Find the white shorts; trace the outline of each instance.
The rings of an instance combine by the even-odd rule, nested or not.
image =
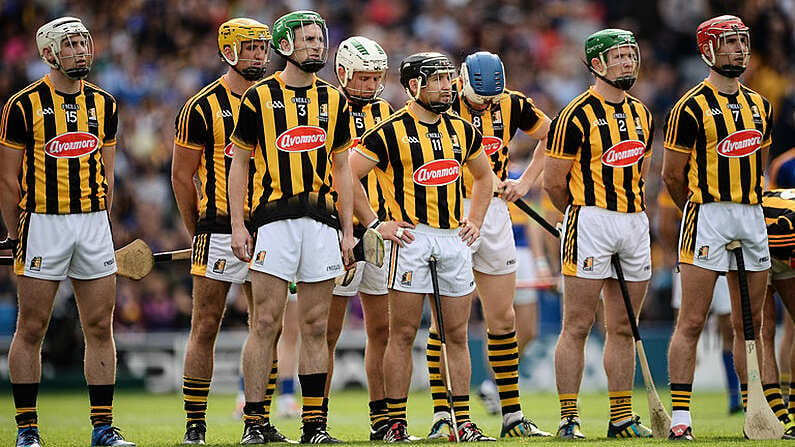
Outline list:
[[[258,228],[253,258],[250,264],[250,269],[278,277],[286,281],[305,282],[319,282],[334,278],[342,274],[343,266],[337,230],[325,224],[307,217],[281,220],[266,224]]]
[[[114,248],[107,211],[100,211],[91,213],[65,214],[44,214],[23,212],[20,217],[19,228],[21,249],[17,253],[15,261],[15,274],[41,279],[59,281],[68,277],[80,280],[91,280],[114,274],[117,270],[115,259]]]
[[[726,315],[731,313],[731,303],[727,278],[725,275],[719,275],[714,286],[713,296],[710,308],[710,312],[720,315]],[[681,287],[681,274],[674,271],[672,279],[672,294],[671,307],[678,310],[681,306],[681,300],[682,296]]]
[[[703,204],[693,204],[688,202],[685,207],[685,211],[680,230],[679,249],[679,262],[694,265],[708,270],[724,272],[737,269],[735,256],[724,247],[733,240],[741,240],[745,267],[746,271],[764,271],[771,267],[766,226],[761,205],[749,205],[726,202],[719,202]]]
[[[472,245],[472,261],[473,269],[484,274],[497,275],[508,274],[517,270],[517,257],[509,211],[506,202],[500,198],[492,198],[480,229],[479,241]],[[464,215],[468,215],[471,199],[464,199]]]
[[[190,274],[230,283],[241,284],[249,280],[249,263],[239,260],[234,254],[231,248],[231,234],[216,233],[200,234],[195,236],[192,243],[191,266]]]
[[[387,242],[385,257],[388,261],[388,269],[387,288],[411,293],[430,294],[434,292],[428,262],[431,255],[437,258],[437,272],[440,295],[453,297],[469,295],[475,288],[474,278],[472,269],[470,248],[460,238],[458,229],[439,229],[419,224],[411,231],[416,239],[402,248],[392,241]]]
[[[569,206],[565,214],[561,244],[562,274],[587,279],[617,278],[611,263],[611,257],[614,253],[619,255],[625,279],[629,281],[648,281],[651,276],[651,265],[649,223],[645,212],[625,213],[612,211],[593,206]]]
[[[772,264],[770,273],[768,277],[769,281],[769,284],[771,284],[773,280],[779,281],[780,280],[785,280],[795,278],[795,267],[792,266],[782,261],[776,259],[772,259]]]
[[[355,295],[359,292],[372,295],[386,295],[388,292],[386,285],[387,279],[387,264],[386,262],[379,268],[364,261],[359,261],[356,265],[356,269],[353,280],[346,286],[336,285],[333,292],[334,295],[350,297]]]
[[[534,259],[530,248],[526,247],[516,247],[517,257],[517,264],[516,277],[517,281],[531,281],[536,279]],[[538,291],[533,288],[516,288],[514,295],[514,304],[531,304],[537,302],[538,296]]]

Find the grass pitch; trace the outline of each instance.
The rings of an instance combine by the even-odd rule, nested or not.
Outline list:
[[[140,446],[175,446],[180,444],[184,433],[185,422],[181,394],[153,395],[140,392],[121,391],[117,393],[115,401],[115,424],[121,427],[126,437]],[[42,393],[39,398],[39,424],[43,439],[48,447],[90,446],[90,426],[88,416],[88,397],[87,392]],[[692,407],[696,444],[723,446],[734,445],[774,445],[791,443],[786,441],[746,441],[742,435],[743,416],[728,416],[726,398],[724,393],[701,393],[695,392]],[[329,430],[332,435],[349,443],[364,444],[382,444],[369,442],[367,406],[368,398],[366,391],[346,391],[332,394],[330,402]],[[589,439],[581,441],[594,446],[610,444],[657,445],[668,442],[663,440],[606,440],[606,432],[609,410],[607,393],[583,394],[580,399],[582,430]],[[211,394],[209,401],[207,444],[212,445],[239,446],[243,423],[232,418],[235,401],[235,395]],[[559,408],[556,393],[523,393],[522,400],[523,411],[543,429],[555,433],[559,419]],[[408,403],[409,431],[416,436],[425,436],[430,426],[432,415],[432,403],[428,392],[411,394]],[[13,446],[16,434],[13,401],[9,392],[0,402],[0,446]],[[487,415],[483,406],[473,397],[471,404],[472,419],[489,435],[498,437],[501,425],[501,417]],[[521,439],[499,440],[498,445],[523,445],[527,444],[566,445],[570,443],[554,439]],[[291,439],[298,439],[300,421],[294,420],[274,419],[274,424]],[[634,408],[644,422],[649,423],[645,392],[640,389],[634,392]],[[663,395],[663,402],[669,402],[668,395]],[[441,443],[422,440],[422,444]]]

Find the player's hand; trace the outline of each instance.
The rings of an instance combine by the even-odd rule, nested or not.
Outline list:
[[[254,241],[252,236],[244,226],[234,226],[232,230],[231,246],[235,256],[242,261],[249,262],[253,255],[254,245]]]
[[[508,179],[501,182],[498,186],[498,192],[500,192],[500,196],[506,201],[513,202],[527,195],[531,185],[525,185],[520,181],[513,179]]]
[[[479,226],[470,221],[468,218],[462,218],[461,225],[459,235],[464,242],[465,242],[467,246],[471,246],[479,238],[480,234],[480,230]]]
[[[404,247],[406,244],[410,244],[415,238],[411,232],[407,231],[407,229],[414,229],[414,225],[404,221],[385,221],[380,224],[377,229],[384,240],[390,240],[396,242],[400,247]]]
[[[0,250],[9,250],[13,252],[15,252],[17,247],[19,243],[19,239],[9,237],[5,237],[7,238],[1,241],[0,242]]]
[[[352,234],[343,234],[340,244],[341,253],[343,258],[343,263],[346,270],[356,263],[353,252],[353,248],[356,243],[356,241]]]

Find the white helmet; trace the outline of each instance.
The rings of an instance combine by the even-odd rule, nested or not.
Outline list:
[[[340,42],[335,58],[335,71],[340,84],[349,99],[362,102],[369,102],[376,98],[383,91],[388,65],[387,54],[378,43],[366,37],[360,36],[354,36]],[[369,91],[347,88],[348,82],[352,79],[355,72],[382,72],[383,76],[376,90]],[[340,77],[340,67],[345,75]]]
[[[40,57],[52,68],[61,70],[68,78],[75,80],[85,78],[90,70],[94,59],[94,47],[92,38],[88,30],[83,24],[80,19],[73,17],[61,17],[45,24],[40,27],[36,34],[36,41]],[[84,38],[87,49],[87,53],[83,55],[87,60],[83,67],[75,67],[65,70],[62,65],[61,46],[65,41],[67,45],[73,45],[72,40],[66,37],[75,35]],[[54,58],[54,62],[47,60],[44,55],[43,50],[49,48]],[[70,58],[78,57],[80,55],[74,55]]]

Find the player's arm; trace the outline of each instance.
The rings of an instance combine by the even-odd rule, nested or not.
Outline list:
[[[572,111],[568,106],[553,120],[549,131],[543,171],[544,181],[544,188],[554,206],[564,214],[570,199],[568,184],[568,176],[576,158],[584,142],[584,134],[580,123],[572,117]]]
[[[173,148],[171,180],[176,202],[187,232],[191,238],[195,235],[196,226],[198,218],[198,193],[193,178],[200,164],[202,152],[188,147],[182,146],[175,142]]]
[[[238,259],[247,262],[252,259],[254,247],[254,240],[245,225],[244,208],[248,186],[249,174],[249,166],[252,151],[257,147],[258,137],[262,129],[262,117],[255,105],[260,103],[255,89],[250,89],[246,94],[241,102],[240,109],[236,126],[231,137],[233,156],[227,181],[230,218],[232,230],[231,245],[233,252]]]
[[[501,196],[506,201],[514,202],[527,194],[532,186],[537,182],[543,171],[545,158],[545,149],[547,142],[546,132],[539,140],[534,150],[534,152],[530,163],[517,180],[507,179],[500,184]]]
[[[568,175],[575,160],[550,157],[546,157],[544,167],[544,189],[549,196],[554,206],[559,210],[564,213],[569,202]]]
[[[493,174],[489,160],[483,151],[479,149],[479,153],[473,158],[467,159],[467,165],[473,177],[473,184],[470,210],[463,223],[463,227],[459,234],[468,245],[472,245],[479,236],[481,227],[493,193]]]
[[[688,191],[687,167],[690,159],[692,150],[695,146],[698,132],[698,122],[687,107],[687,103],[678,103],[666,117],[665,128],[664,152],[662,176],[671,197],[678,208],[683,210],[687,201]]]
[[[20,150],[8,147],[4,145],[0,145],[0,208],[9,239],[19,239],[18,230],[20,191],[18,176],[24,152]]]
[[[349,155],[347,150],[342,150],[334,153],[332,162],[333,186],[338,195],[338,211],[342,233],[341,249],[342,249],[343,260],[346,266],[354,262],[352,251],[351,251],[355,243],[353,236],[352,218],[354,205],[353,204],[353,186],[351,170],[348,159]]]
[[[102,147],[101,151],[104,167],[104,173],[107,184],[106,197],[105,195],[107,213],[110,214],[112,206],[115,181],[115,173],[114,169],[115,159],[115,151],[116,147],[115,144],[108,146],[106,145]]]
[[[686,170],[690,158],[689,154],[682,153],[674,150],[666,149],[664,155],[662,172],[663,180],[674,202],[679,209],[683,210],[686,203],[688,195],[687,174]]]

